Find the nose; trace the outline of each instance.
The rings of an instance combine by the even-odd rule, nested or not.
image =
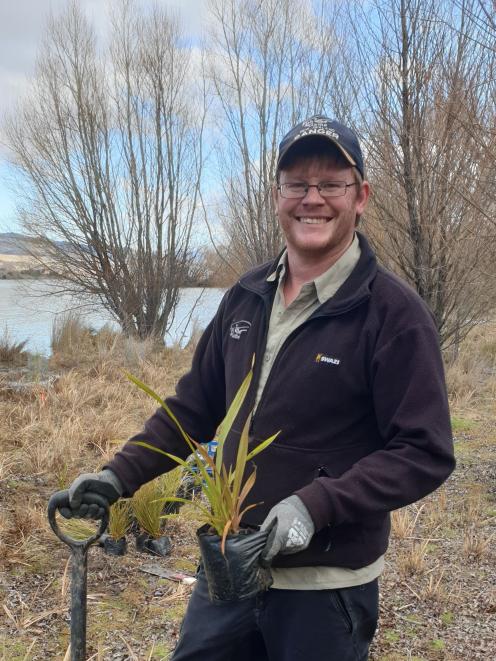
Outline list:
[[[306,205],[325,204],[325,200],[319,192],[317,183],[316,185],[309,184],[308,187],[307,192],[301,202]]]

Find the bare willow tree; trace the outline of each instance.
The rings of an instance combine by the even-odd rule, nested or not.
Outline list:
[[[51,20],[30,95],[18,113],[7,122],[6,132],[19,178],[24,230],[38,239],[37,257],[53,275],[58,277],[59,289],[76,295],[93,294],[114,316],[128,335],[162,337],[172,321],[180,285],[186,275],[191,254],[191,235],[199,191],[202,160],[201,150],[204,114],[202,103],[190,81],[191,57],[176,19],[157,8],[147,14],[139,14],[128,1],[113,15],[110,48],[99,48],[94,32],[75,1],[61,17]]]
[[[272,202],[271,187],[274,182],[278,143],[285,132],[298,121],[315,113],[334,113],[336,109],[332,92],[335,85],[336,67],[334,63],[339,54],[333,28],[333,4],[324,0],[312,3],[303,3],[297,0],[244,0],[211,0],[209,42],[210,76],[216,96],[215,112],[217,119],[217,155],[218,173],[223,193],[218,215],[227,233],[231,262],[239,272],[272,258],[281,248],[283,243]],[[340,94],[339,103],[344,104],[345,96]]]
[[[494,193],[488,197],[489,189],[494,189],[494,161],[490,157],[494,150],[495,99],[487,85],[487,78],[494,66],[490,51],[479,46],[475,24],[468,20],[469,11],[475,11],[478,0],[464,0],[455,6],[433,0],[373,0],[366,4],[354,4],[351,26],[359,26],[369,37],[358,41],[358,32],[351,41],[357,48],[350,56],[350,79],[361,114],[357,127],[363,135],[374,194],[367,217],[368,230],[382,259],[408,279],[433,310],[444,347],[456,344],[474,323],[484,317],[495,302],[494,235]],[[481,140],[485,141],[487,149],[481,150]]]

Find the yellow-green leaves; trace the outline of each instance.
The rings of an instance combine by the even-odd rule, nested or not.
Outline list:
[[[205,522],[222,537],[222,551],[228,534],[239,532],[242,517],[246,511],[257,505],[253,504],[243,509],[243,505],[256,480],[256,468],[245,478],[247,463],[276,439],[278,432],[248,452],[250,415],[245,422],[238,446],[235,465],[227,468],[224,463],[224,444],[240,411],[251,384],[253,376],[253,364],[238,390],[218,430],[217,437],[218,442],[215,461],[208,453],[205,447],[190,437],[185,431],[166,403],[150,388],[131,374],[127,374],[128,378],[138,387],[158,402],[176,426],[192,453],[192,460],[186,461],[146,442],[138,441],[134,443],[164,455],[184,468],[201,484],[203,492],[209,504],[210,511],[194,500],[194,504],[200,509]],[[179,500],[174,497],[167,500]]]

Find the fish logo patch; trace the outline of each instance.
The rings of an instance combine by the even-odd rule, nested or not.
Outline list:
[[[230,338],[237,340],[241,339],[242,335],[250,330],[251,326],[251,322],[245,320],[241,320],[232,323],[230,327]]]

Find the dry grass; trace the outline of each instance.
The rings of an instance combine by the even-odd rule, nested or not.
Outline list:
[[[489,535],[481,531],[476,527],[474,526],[464,531],[463,542],[463,556],[468,559],[479,560],[488,554],[495,537],[495,533]]]
[[[496,391],[496,320],[474,327],[462,345],[456,360],[448,363],[446,371],[450,401],[453,410],[465,410],[474,404],[481,402],[486,403],[495,401]]]
[[[445,585],[445,576],[446,570],[443,569],[438,572],[430,574],[426,583],[421,592],[420,599],[424,601],[431,602],[442,603],[446,602],[447,596]]]
[[[422,575],[426,572],[428,567],[427,562],[427,554],[429,547],[429,540],[418,541],[412,541],[410,545],[409,545],[397,559],[397,565],[400,576],[405,577]]]
[[[420,506],[420,507],[414,504],[408,507],[403,508],[399,510],[395,510],[391,515],[391,524],[392,534],[396,536],[399,539],[404,539],[409,537],[413,534],[418,519],[425,505],[425,503]]]
[[[191,347],[187,351],[158,349],[153,344],[128,340],[109,331],[61,333],[58,353],[51,358],[48,369],[59,377],[48,387],[13,391],[0,386],[0,563],[3,572],[0,584],[0,612],[3,617],[0,638],[0,658],[14,660],[46,658],[62,659],[67,649],[68,551],[53,535],[46,519],[46,504],[50,493],[66,487],[79,472],[99,469],[125,439],[140,429],[144,420],[154,409],[154,404],[127,381],[123,371],[128,370],[162,394],[169,395],[191,361]],[[370,657],[371,661],[416,660],[478,661],[495,657],[496,595],[494,588],[496,513],[494,494],[495,428],[494,419],[496,323],[477,327],[462,348],[457,362],[446,370],[456,426],[458,469],[445,487],[421,502],[393,513],[393,531],[386,570],[382,579],[381,625]],[[139,570],[144,560],[132,547],[125,558],[113,559],[95,549],[90,552],[88,658],[99,659],[115,658],[166,659],[176,640],[189,589],[142,574]],[[186,505],[179,516],[167,521],[167,533],[173,541],[173,554],[164,560],[165,567],[193,571],[198,557],[193,509]]]
[[[12,390],[0,387],[0,413],[3,423],[0,427],[0,498],[5,484],[12,484],[12,490],[19,495],[26,493],[39,509],[44,531],[24,514],[18,516],[15,505],[0,516],[0,552],[19,559],[31,534],[49,535],[44,509],[48,494],[66,487],[79,472],[99,469],[125,439],[140,429],[144,420],[153,412],[154,406],[145,395],[141,395],[125,376],[124,371],[131,371],[152,384],[163,394],[169,394],[191,358],[191,353],[154,347],[148,342],[141,343],[112,334],[105,330],[94,336],[69,319],[67,328],[58,328],[58,347],[62,351],[52,357],[48,367],[59,375],[50,388]],[[63,364],[76,362],[78,351],[83,357],[78,367],[63,368]]]
[[[22,341],[17,342],[11,338],[7,327],[5,327],[3,333],[0,337],[0,364],[12,366],[24,365],[27,361],[27,356],[25,352],[25,348],[27,343],[27,339]]]

